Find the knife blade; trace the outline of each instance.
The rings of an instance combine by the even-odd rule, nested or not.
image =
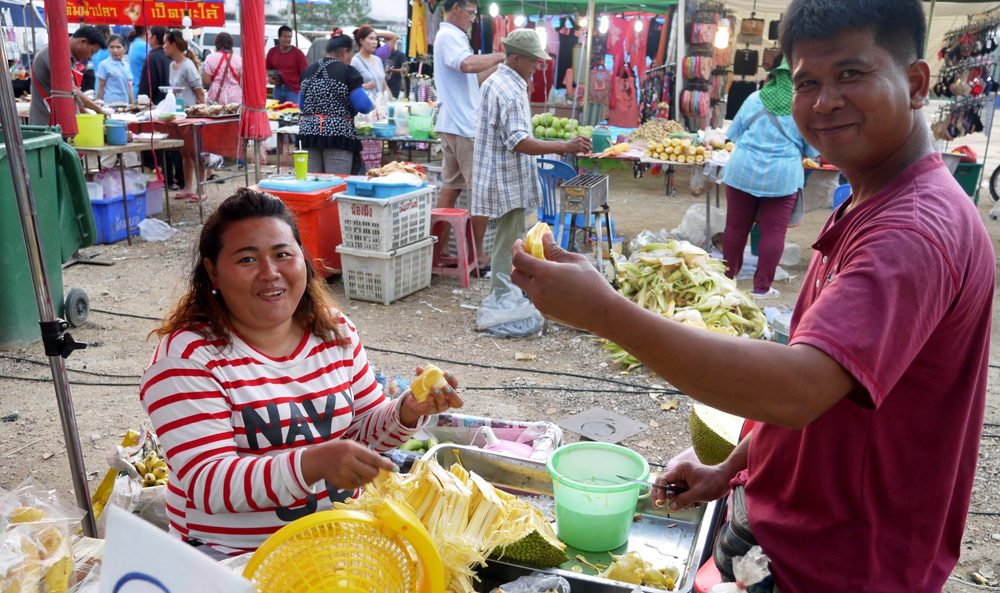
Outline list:
[[[617,478],[629,482],[644,485],[653,488],[659,488],[664,490],[665,492],[673,494],[679,494],[687,491],[689,489],[683,486],[669,485],[665,486],[620,475],[616,475]]]

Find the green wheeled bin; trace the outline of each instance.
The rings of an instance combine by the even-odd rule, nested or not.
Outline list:
[[[62,266],[79,248],[94,245],[96,230],[79,156],[71,146],[63,141],[59,128],[22,126],[25,149],[49,283],[56,315],[62,317],[64,313]],[[0,277],[3,281],[0,291],[0,350],[20,349],[40,339],[39,316],[24,241],[20,217],[14,193],[6,145],[0,142]],[[80,301],[80,292],[75,290],[74,301]]]

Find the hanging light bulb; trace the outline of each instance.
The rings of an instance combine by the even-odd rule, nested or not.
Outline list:
[[[725,49],[729,44],[729,23],[728,19],[721,19],[714,40],[714,47],[720,49]]]
[[[539,37],[541,45],[543,48],[547,46],[547,32],[545,27],[539,27],[535,29]]]
[[[524,25],[525,21],[525,17],[523,15],[517,14],[514,19],[514,23],[515,27],[521,27]]]
[[[602,15],[599,21],[599,33],[603,34],[607,33],[609,29],[610,23],[609,19],[607,15]]]
[[[641,17],[637,17],[634,22],[634,29],[637,33],[642,31],[643,29],[643,23]]]
[[[499,8],[496,2],[492,2],[489,7],[489,13],[491,17],[497,17],[499,13]]]
[[[581,16],[577,21],[580,28],[586,28],[588,24],[588,20],[586,16]]]

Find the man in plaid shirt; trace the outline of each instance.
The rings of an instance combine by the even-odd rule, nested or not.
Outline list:
[[[528,29],[516,29],[502,40],[507,58],[481,87],[473,162],[472,215],[477,253],[482,254],[482,241],[489,219],[497,217],[498,221],[491,263],[492,271],[491,290],[505,289],[497,277],[499,273],[511,275],[511,250],[516,239],[526,237],[525,208],[538,208],[542,201],[542,192],[537,172],[536,156],[554,153],[581,153],[591,151],[591,140],[581,136],[565,141],[536,140],[533,136],[528,90],[532,74],[541,60],[552,59],[546,52],[536,31]]]

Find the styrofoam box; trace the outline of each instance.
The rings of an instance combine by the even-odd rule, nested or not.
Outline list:
[[[387,305],[394,301],[409,295],[429,286],[431,282],[433,248],[436,238],[428,237],[424,240],[387,252],[382,252],[353,249],[341,245],[336,248],[341,257],[345,293],[349,299],[377,302]]]
[[[380,252],[387,252],[422,240],[429,236],[431,211],[434,206],[434,191],[429,185],[413,192],[383,199],[358,197],[342,193],[335,194],[341,225],[342,245],[348,248]]]

